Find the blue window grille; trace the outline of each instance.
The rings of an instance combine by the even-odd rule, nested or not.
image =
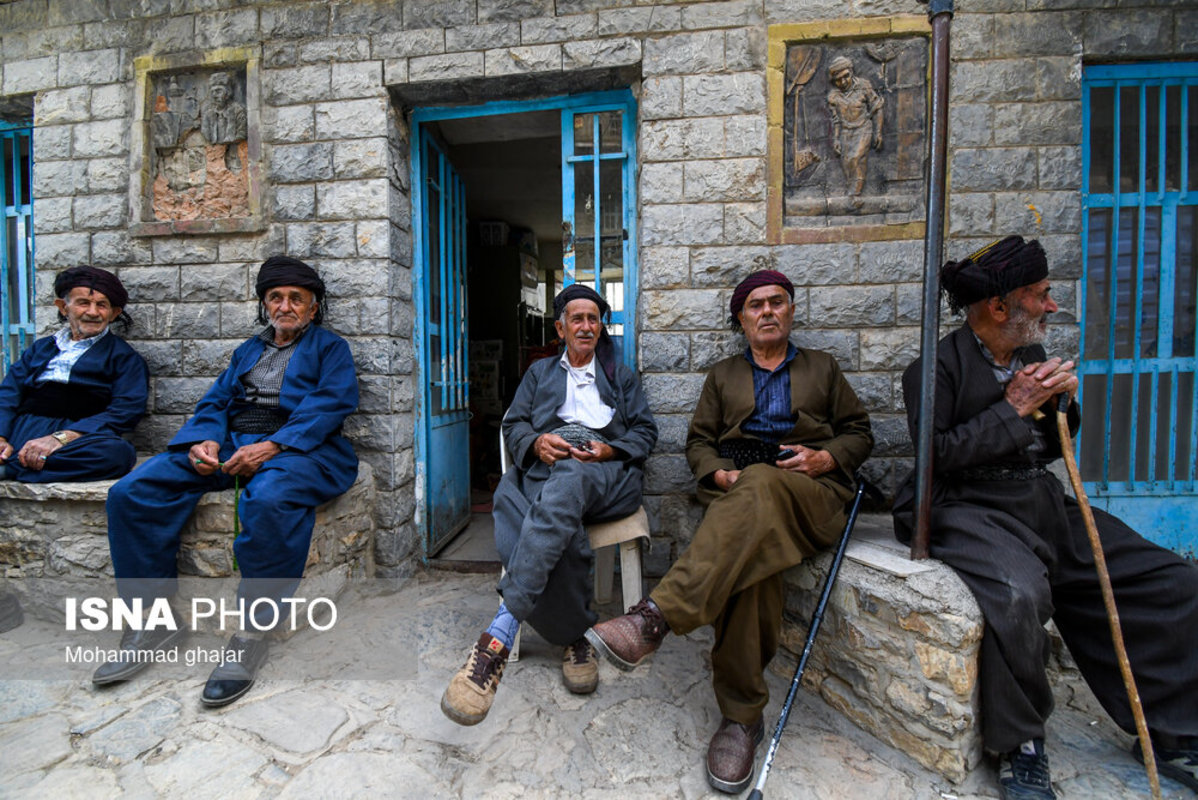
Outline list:
[[[1195,541],[1195,457],[1198,452],[1198,387],[1195,380],[1195,300],[1198,295],[1198,255],[1194,244],[1198,218],[1198,71],[1196,62],[1090,66],[1083,71],[1083,257],[1081,355],[1080,373],[1084,415],[1079,446],[1079,462],[1088,493],[1165,546],[1192,553]]]
[[[5,371],[31,341],[34,334],[34,296],[35,292],[33,248],[33,203],[31,190],[32,176],[32,129],[27,125],[18,126],[0,121],[0,141],[3,147],[0,162],[0,180],[4,193],[4,223],[0,228],[0,264],[4,276],[0,283],[0,328],[3,332],[2,364]]]

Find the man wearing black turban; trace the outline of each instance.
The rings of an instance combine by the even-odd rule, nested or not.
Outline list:
[[[930,554],[951,566],[972,591],[986,619],[979,664],[982,734],[987,749],[1000,755],[1000,790],[1004,798],[1053,799],[1044,745],[1045,724],[1054,704],[1045,666],[1051,644],[1043,625],[1052,617],[1088,683],[1117,724],[1134,735],[1135,728],[1109,632],[1097,575],[1080,510],[1046,466],[1061,455],[1054,420],[1058,394],[1070,396],[1069,423],[1075,432],[1080,419],[1072,361],[1048,358],[1042,345],[1049,315],[1058,309],[1050,294],[1046,254],[1038,242],[1011,235],[943,268],[941,282],[952,308],[965,311],[965,324],[942,340],[938,351]],[[1198,568],[1150,542],[1104,511],[1094,510],[1128,650],[1162,774],[1198,787]],[[908,542],[913,528],[914,473],[897,492],[894,511],[897,536]],[[912,440],[918,435],[920,360],[905,370],[903,385]]]
[[[163,453],[151,459],[109,490],[108,498],[109,538],[118,591],[128,603],[140,598],[145,607],[159,597],[170,597],[177,589],[176,559],[180,531],[204,493],[242,486],[238,512],[240,529],[232,548],[243,579],[237,593],[247,610],[259,599],[272,601],[274,607],[295,591],[307,560],[316,507],[347,491],[357,476],[357,457],[342,433],[343,422],[357,407],[358,386],[348,342],[321,326],[326,288],[316,271],[302,261],[287,256],[273,256],[260,267],[256,284],[261,319],[270,324],[235,350],[232,359]],[[213,671],[200,697],[204,706],[226,706],[248,691],[266,655],[272,604],[259,603],[260,617],[248,619],[246,629],[231,637],[224,662]],[[125,656],[100,666],[92,680],[98,685],[127,679],[150,663],[137,652],[170,650],[176,639],[175,631],[128,631],[120,644]]]
[[[462,725],[481,723],[489,711],[520,622],[529,622],[547,641],[565,646],[562,673],[567,690],[581,694],[594,692],[598,681],[598,659],[582,634],[598,618],[590,608],[593,592],[591,569],[593,557],[583,523],[627,517],[641,506],[644,462],[657,440],[657,428],[634,372],[619,361],[604,324],[609,306],[593,288],[573,283],[555,298],[556,331],[566,346],[561,358],[545,358],[529,366],[502,421],[505,443],[515,466],[504,474],[494,496],[494,526],[497,549],[506,570],[498,588],[503,600],[493,621],[474,644],[465,666],[453,676],[440,704],[445,715]]]
[[[135,448],[122,436],[132,431],[145,412],[148,392],[148,370],[142,357],[109,329],[113,321],[132,322],[125,310],[129,297],[119,278],[110,272],[88,265],[63,270],[54,281],[55,303],[63,327],[53,335],[35,341],[8,370],[0,384],[0,477],[27,482],[85,481],[117,478],[128,472],[136,461]]]
[[[585,636],[617,667],[630,670],[655,651],[669,631],[681,635],[711,624],[715,640],[711,656],[714,692],[723,718],[709,745],[705,767],[710,785],[723,792],[739,793],[752,781],[755,750],[763,735],[763,711],[769,697],[764,672],[780,641],[783,607],[782,573],[833,542],[845,523],[845,505],[852,495],[853,473],[869,455],[873,442],[868,415],[831,355],[795,346],[789,339],[795,315],[794,285],[783,273],[769,269],[752,272],[734,288],[729,306],[732,327],[745,333],[748,347],[712,366],[696,405],[687,439],[686,456],[697,481],[697,498],[708,508],[689,545],[652,592],[625,615],[594,626]]]

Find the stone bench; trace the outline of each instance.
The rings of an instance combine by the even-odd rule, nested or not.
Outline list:
[[[77,595],[81,586],[98,587],[104,595],[111,596],[113,571],[109,551],[105,506],[108,490],[116,481],[37,484],[2,481],[0,485],[0,579],[20,595],[26,611],[38,616],[63,618],[63,596]],[[338,596],[350,579],[370,577],[374,574],[373,554],[375,486],[371,466],[362,461],[356,481],[346,493],[317,508],[315,524],[303,584],[319,586],[319,596]],[[205,494],[182,532],[177,565],[185,593],[189,578],[230,578],[236,575],[233,562],[233,490]]]
[[[936,560],[910,561],[908,548],[895,541],[889,514],[863,514],[859,518],[804,675],[804,685],[867,731],[953,781],[960,782],[982,757],[978,710],[978,652],[983,629],[983,617],[969,590],[950,568]],[[790,679],[802,649],[833,555],[826,553],[788,571],[782,649],[770,668]]]

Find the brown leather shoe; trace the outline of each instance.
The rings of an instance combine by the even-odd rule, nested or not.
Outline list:
[[[708,781],[713,788],[725,793],[738,794],[749,786],[753,777],[756,746],[763,740],[764,724],[760,718],[754,725],[746,725],[724,718],[710,742],[706,762]]]
[[[564,648],[562,668],[563,683],[570,692],[577,694],[586,694],[593,693],[597,687],[599,678],[597,656],[593,647],[583,637]]]
[[[627,614],[596,625],[586,631],[585,638],[613,664],[624,671],[631,670],[659,647],[669,629],[661,611],[646,597],[629,609]]]
[[[442,697],[441,709],[448,718],[461,725],[473,725],[482,721],[487,715],[491,706],[509,654],[509,648],[488,633],[484,631],[473,647],[465,664],[452,678]]]

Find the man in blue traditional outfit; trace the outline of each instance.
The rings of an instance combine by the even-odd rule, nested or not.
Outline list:
[[[247,610],[258,598],[277,601],[293,593],[305,567],[317,507],[346,491],[357,477],[357,457],[341,431],[344,421],[357,407],[358,389],[352,356],[346,341],[322,327],[326,286],[316,272],[300,260],[276,255],[263,263],[258,275],[259,321],[270,325],[236,349],[229,364],[197,406],[194,415],[171,440],[168,451],[151,459],[113,487],[108,496],[109,539],[118,590],[124,600],[170,597],[177,588],[176,561],[180,532],[203,493],[231,488],[237,479],[243,488],[239,509],[241,530],[233,545],[242,578],[238,593]],[[209,707],[227,705],[248,691],[267,653],[266,633],[272,609],[263,602],[260,614],[229,640],[225,661],[212,672],[200,700]],[[96,670],[93,683],[104,684],[127,679],[148,665],[143,651],[169,650],[183,631],[125,631],[119,655]]]
[[[129,295],[116,275],[90,265],[66,269],[55,278],[55,303],[63,326],[56,334],[35,341],[9,369],[0,385],[0,478],[26,482],[81,481],[117,478],[128,472],[136,460],[135,448],[121,436],[132,431],[145,412],[148,389],[148,370],[142,357],[109,329],[119,319],[126,328],[133,322],[125,310]]]
[[[520,622],[529,622],[547,641],[565,646],[562,668],[566,689],[579,694],[594,692],[599,678],[596,652],[582,636],[598,617],[589,607],[593,592],[590,568],[593,557],[583,523],[621,518],[635,512],[641,504],[644,462],[657,440],[657,428],[635,373],[620,362],[603,322],[610,308],[597,291],[577,283],[562,290],[554,301],[557,334],[567,344],[561,358],[544,358],[529,367],[503,420],[504,436],[515,466],[503,475],[494,497],[494,525],[497,549],[507,571],[498,586],[502,599],[496,618],[473,646],[465,665],[454,675],[442,698],[441,709],[451,720],[467,726],[481,722],[488,713]]]

